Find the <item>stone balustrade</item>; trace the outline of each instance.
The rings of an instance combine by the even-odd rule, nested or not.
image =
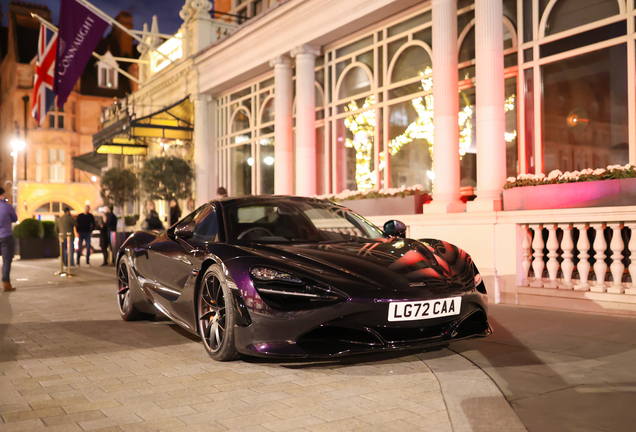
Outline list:
[[[522,233],[521,246],[521,265],[520,286],[597,292],[602,293],[625,294],[636,295],[636,220],[583,223],[539,223],[519,224]]]

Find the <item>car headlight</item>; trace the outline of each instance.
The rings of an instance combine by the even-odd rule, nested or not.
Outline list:
[[[271,282],[276,281],[292,283],[301,284],[302,280],[288,273],[281,271],[269,268],[263,267],[255,267],[250,270],[251,276],[257,280]]]
[[[330,287],[309,279],[303,279],[283,271],[265,267],[253,267],[250,271],[254,286],[265,303],[274,309],[283,311],[300,310],[306,310],[345,301],[349,298],[343,293]]]

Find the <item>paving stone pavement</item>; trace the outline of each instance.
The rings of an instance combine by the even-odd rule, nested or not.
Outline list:
[[[115,300],[113,268],[76,269],[77,277],[69,280],[52,277],[55,261],[16,261],[13,272],[17,292],[0,294],[0,432],[44,429],[50,431],[295,431],[450,431],[477,430],[466,417],[471,412],[461,407],[468,402],[473,411],[481,411],[484,403],[494,407],[495,422],[483,430],[525,430],[499,391],[483,372],[462,357],[449,351],[419,354],[407,353],[348,358],[340,361],[289,363],[250,358],[226,363],[213,362],[206,354],[198,339],[167,320],[147,322],[125,322],[120,319]],[[464,394],[456,390],[469,384],[480,388],[480,394]],[[433,369],[443,376],[450,363],[454,371],[441,381]]]

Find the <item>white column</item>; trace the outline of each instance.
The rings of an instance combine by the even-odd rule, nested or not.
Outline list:
[[[636,294],[636,222],[631,222],[624,225],[631,230],[631,234],[628,246],[630,253],[630,263],[628,268],[631,279],[631,283],[625,291],[628,294]]]
[[[214,142],[213,137],[210,136],[210,130],[214,130],[210,126],[210,114],[209,110],[210,96],[203,94],[197,94],[192,97],[194,105],[194,161],[195,183],[195,205],[199,206],[209,201],[215,196],[209,188],[211,183],[210,176],[216,175],[216,168],[209,163],[212,159],[210,156],[213,149],[212,143]]]
[[[293,142],[293,113],[292,111],[293,95],[292,64],[291,57],[284,55],[275,58],[270,61],[270,66],[274,67],[275,77],[275,156],[275,182],[274,189],[276,194],[287,195],[292,195],[294,192],[294,165]]]
[[[460,212],[465,210],[465,205],[460,200],[459,130],[458,121],[459,104],[458,83],[457,10],[457,0],[432,0],[433,75],[434,117],[435,137],[433,151],[433,169],[435,173],[433,192],[433,202],[424,206],[424,211],[428,213],[437,213]]]
[[[610,293],[621,294],[625,292],[625,289],[622,284],[622,279],[625,267],[622,262],[623,256],[624,243],[622,237],[622,231],[623,225],[620,223],[612,223],[607,225],[612,229],[613,234],[610,244],[612,262],[610,266],[613,281],[607,291]]]
[[[558,255],[559,244],[556,231],[558,227],[554,224],[547,224],[548,238],[546,246],[548,250],[548,260],[547,265],[549,280],[544,286],[548,288],[558,288],[557,280],[557,276],[559,268]]]
[[[585,291],[589,291],[590,287],[588,279],[590,270],[589,253],[590,245],[588,237],[588,224],[578,224],[573,226],[579,230],[579,238],[577,244],[578,254],[579,261],[577,265],[577,269],[579,276],[579,284],[574,286],[576,290]]]
[[[563,284],[559,286],[559,288],[568,289],[574,288],[571,281],[574,268],[574,264],[572,258],[574,257],[573,253],[574,245],[572,237],[572,224],[563,224],[558,226],[562,229],[563,235],[561,245],[561,249],[563,250],[561,267],[563,275]]]
[[[315,113],[315,57],[320,54],[320,48],[308,45],[303,45],[294,49],[291,54],[296,59],[296,143],[295,166],[295,194],[302,196],[315,196],[317,191],[316,172]]]
[[[476,83],[477,185],[477,199],[468,205],[468,211],[501,211],[501,191],[506,179],[505,113],[504,108],[505,90],[504,86],[503,47],[503,21],[502,0],[476,0],[475,5]]]
[[[605,225],[601,223],[596,224],[592,224],[589,226],[595,230],[595,239],[593,245],[595,253],[594,257],[596,261],[593,267],[596,278],[596,283],[589,289],[594,292],[607,292],[607,285],[605,282],[605,278],[607,269],[607,265],[604,261],[606,257],[605,252],[607,248],[607,243],[604,236],[604,231]]]
[[[534,259],[532,263],[532,267],[534,272],[534,279],[529,286],[536,287],[543,287],[543,282],[542,277],[545,266],[543,259],[544,255],[543,251],[544,247],[543,234],[542,236],[543,226],[542,224],[530,226],[534,233],[534,237],[532,243],[532,247],[534,251]]]
[[[521,282],[521,286],[528,286],[530,285],[528,276],[532,261],[531,244],[531,236],[529,232],[529,226],[529,224],[522,225],[523,232],[522,249],[522,266],[523,278]]]

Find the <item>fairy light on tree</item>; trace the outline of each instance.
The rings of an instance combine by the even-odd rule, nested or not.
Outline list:
[[[353,139],[347,137],[344,145],[348,148],[353,148],[356,153],[356,163],[355,178],[358,189],[363,191],[374,188],[376,184],[376,171],[371,169],[371,163],[373,159],[373,146],[376,122],[375,110],[371,109],[354,115],[346,117],[344,121],[345,126],[350,130],[353,135]],[[368,108],[375,104],[375,95],[370,95],[365,100],[362,109]],[[346,111],[356,111],[359,109],[355,101],[351,101],[345,108]]]
[[[373,160],[373,146],[376,122],[375,110],[371,109],[345,118],[344,124],[353,135],[354,139],[346,138],[345,146],[356,150],[356,164],[355,177],[358,190],[368,190],[376,187],[376,170],[371,170],[371,164]],[[417,119],[409,125],[403,133],[389,141],[387,148],[391,156],[396,156],[404,146],[417,139],[423,139],[427,141],[430,155],[432,160],[434,147],[434,98],[431,91],[433,86],[432,67],[426,67],[424,71],[420,71],[422,89],[429,94],[410,100],[417,114]],[[473,126],[472,122],[474,111],[466,95],[460,93],[465,99],[466,105],[458,112],[459,138],[459,155],[461,160],[468,151],[472,145]],[[515,94],[505,99],[504,108],[506,113],[515,109]],[[379,152],[379,169],[381,173],[386,168],[387,158],[385,152]],[[513,142],[517,136],[517,130],[510,132],[505,132],[505,142]],[[366,98],[362,108],[368,108],[375,104],[375,96],[371,95]],[[359,110],[357,103],[353,100],[345,107],[346,111],[355,111]],[[428,173],[429,178],[434,179],[434,172],[432,168]]]

